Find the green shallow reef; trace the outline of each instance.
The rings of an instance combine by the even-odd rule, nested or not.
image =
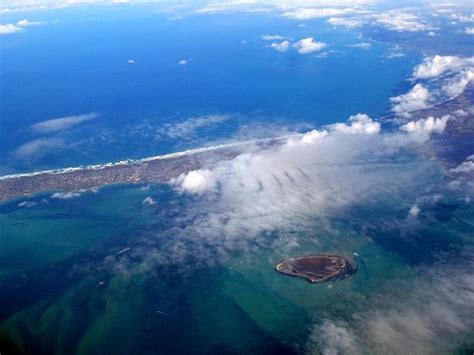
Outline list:
[[[423,286],[426,282],[425,271],[437,265],[438,255],[452,254],[454,260],[472,245],[473,207],[455,198],[437,205],[409,228],[400,227],[399,218],[406,224],[413,223],[396,214],[397,208],[389,204],[374,210],[369,204],[346,212],[353,216],[349,224],[342,214],[329,222],[315,219],[313,230],[266,234],[244,249],[212,246],[209,240],[205,249],[196,240],[171,235],[186,205],[192,202],[165,186],[127,187],[106,187],[97,193],[88,192],[72,200],[55,200],[45,196],[33,197],[38,204],[29,208],[19,208],[16,203],[2,205],[1,230],[12,231],[0,236],[2,264],[0,306],[0,346],[3,354],[113,354],[200,353],[233,354],[252,353],[285,354],[310,352],[325,342],[325,334],[337,330],[341,337],[364,331],[367,322],[383,322],[384,307],[393,307],[393,298],[407,299],[407,312],[418,303],[411,297],[435,297]],[[278,274],[273,269],[276,263],[287,255],[289,249],[292,255],[329,252],[344,256],[358,266],[357,273],[345,279],[316,284]],[[463,334],[439,344],[440,353],[462,352],[473,345]],[[154,199],[152,204],[142,202],[150,196]],[[433,222],[443,215],[443,224]],[[285,240],[278,248],[273,242]]]

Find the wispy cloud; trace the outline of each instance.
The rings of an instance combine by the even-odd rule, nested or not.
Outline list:
[[[284,12],[283,15],[285,17],[298,20],[306,20],[318,18],[332,17],[341,15],[353,12],[355,10],[352,8],[298,8],[291,11]]]
[[[371,43],[365,42],[361,42],[363,43],[359,43],[351,45],[351,47],[356,48],[364,49],[368,49],[372,47]]]
[[[142,205],[149,206],[151,206],[156,205],[156,201],[150,196],[146,197],[142,202]]]
[[[49,133],[56,132],[68,129],[79,124],[83,122],[90,121],[100,116],[96,113],[88,113],[86,114],[75,115],[58,118],[48,120],[37,123],[32,125],[31,128],[35,131],[41,133]]]
[[[36,21],[30,21],[26,19],[25,19],[17,21],[14,25],[13,23],[9,24],[1,24],[0,27],[0,35],[3,35],[17,33],[24,31],[25,27],[35,26],[43,24],[45,24],[44,22]]]
[[[385,12],[374,15],[373,16],[375,23],[384,27],[389,30],[400,32],[408,32],[429,31],[435,29],[435,27],[421,21],[418,16],[412,13],[405,12],[397,10],[391,10],[386,12]]]
[[[0,25],[0,35],[10,34],[15,33],[22,32],[23,30],[22,28],[16,25],[12,24],[2,24],[4,25]]]
[[[468,156],[463,163],[462,163],[455,168],[451,169],[451,172],[458,173],[467,173],[474,172],[474,154],[469,156]]]
[[[67,200],[73,199],[82,196],[82,194],[87,192],[98,193],[99,189],[99,188],[95,187],[94,188],[86,189],[81,189],[73,191],[61,192],[57,192],[52,195],[51,196],[52,199]]]
[[[332,17],[327,20],[327,22],[333,26],[343,26],[347,28],[356,28],[362,26],[363,22],[360,20],[351,18],[337,17]]]
[[[157,130],[157,134],[161,136],[166,136],[173,139],[189,139],[193,138],[195,134],[198,130],[202,128],[211,126],[225,122],[233,117],[230,115],[210,115],[206,116],[200,117],[195,117],[189,118],[181,122],[175,123],[166,124],[162,127]]]
[[[285,52],[289,49],[290,43],[289,41],[285,40],[286,41],[278,42],[273,42],[269,47],[273,48],[279,52]]]
[[[458,265],[448,261],[435,266],[432,270],[418,269],[419,276],[412,280],[394,282],[393,286],[379,291],[374,297],[370,297],[369,302],[362,313],[357,311],[345,320],[327,319],[315,326],[308,340],[307,348],[308,352],[328,354],[344,353],[351,354],[366,353],[369,348],[371,353],[401,354],[406,353],[427,354],[455,352],[456,345],[452,342],[455,338],[458,345],[468,341],[474,326],[474,276],[467,271],[472,269],[472,252],[466,251],[465,256],[457,257]]]
[[[267,41],[277,41],[286,39],[285,37],[278,35],[261,35],[261,39]]]
[[[226,0],[228,1],[215,2],[211,2],[197,9],[195,13],[208,14],[212,14],[226,12],[246,12],[253,13],[264,12],[268,12],[272,10],[272,6],[268,4],[263,3],[253,0]]]
[[[38,21],[32,21],[25,19],[21,20],[19,20],[16,24],[21,27],[27,27],[40,25],[44,24],[44,22]]]
[[[170,182],[179,192],[199,196],[189,209],[189,223],[183,233],[214,242],[217,249],[225,246],[226,250],[244,248],[249,243],[259,243],[262,233],[290,230],[294,231],[306,227],[315,216],[322,218],[336,213],[354,205],[383,200],[385,194],[398,195],[393,191],[410,190],[418,183],[426,184],[428,164],[391,159],[395,155],[403,154],[403,148],[428,140],[429,134],[422,139],[405,132],[382,133],[380,124],[363,113],[351,117],[348,123],[341,123],[328,126],[323,130],[314,130],[298,137],[291,138],[282,146],[241,155],[231,161],[223,162],[212,168],[198,170],[182,175]]]
[[[65,144],[64,140],[60,138],[39,138],[26,143],[22,145],[14,151],[15,156],[20,158],[24,158],[37,157],[43,155],[48,152],[55,149],[61,149]]]

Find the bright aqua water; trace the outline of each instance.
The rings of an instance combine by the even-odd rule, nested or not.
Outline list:
[[[39,204],[28,209],[16,207],[16,202],[1,207],[0,229],[5,232],[0,239],[0,272],[1,302],[0,347],[21,352],[90,353],[154,353],[249,353],[305,351],[312,328],[328,317],[351,323],[351,314],[368,310],[376,303],[381,291],[397,285],[396,292],[408,295],[416,286],[420,265],[431,265],[433,256],[458,250],[473,244],[466,221],[472,220],[472,208],[453,196],[449,210],[440,203],[425,212],[418,225],[410,228],[410,239],[400,233],[399,223],[406,223],[406,211],[390,201],[360,206],[333,217],[322,224],[315,219],[315,231],[296,235],[299,245],[292,254],[329,251],[340,254],[357,263],[359,268],[356,274],[345,280],[316,285],[277,274],[272,268],[285,254],[285,249],[271,247],[273,241],[280,234],[269,235],[254,248],[231,251],[224,258],[215,254],[211,244],[208,248],[209,255],[201,254],[206,241],[195,241],[169,233],[190,202],[164,186],[153,186],[145,189],[141,187],[122,187],[104,188],[98,193],[89,192],[74,200],[54,200],[45,195],[30,200]],[[186,259],[180,261],[179,247],[184,242],[188,249]],[[158,204],[152,206],[143,205],[142,200],[151,195]],[[443,214],[443,224],[432,223],[438,212]]]

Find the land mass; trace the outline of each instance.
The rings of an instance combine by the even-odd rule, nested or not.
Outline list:
[[[357,268],[353,266],[344,258],[337,255],[322,254],[318,255],[312,255],[285,259],[278,263],[275,268],[276,271],[285,275],[301,278],[313,283],[320,283],[336,279],[340,279],[350,275],[356,272]]]
[[[127,160],[119,162],[100,165],[44,171],[26,174],[9,175],[0,177],[0,203],[14,198],[51,191],[61,191],[68,192],[89,189],[106,185],[129,183],[163,183],[184,173],[206,167],[211,167],[217,162],[231,159],[244,152],[280,144],[284,138],[280,137],[255,141],[215,146],[137,160]]]

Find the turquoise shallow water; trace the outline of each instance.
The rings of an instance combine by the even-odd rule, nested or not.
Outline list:
[[[0,238],[1,262],[0,285],[2,289],[0,340],[3,348],[13,352],[58,353],[137,353],[196,353],[286,353],[307,351],[327,318],[360,332],[359,314],[368,314],[377,303],[393,308],[391,297],[407,297],[423,280],[423,268],[432,268],[442,255],[460,251],[472,245],[472,207],[453,197],[433,206],[415,226],[403,232],[407,211],[392,201],[361,205],[323,222],[316,217],[312,232],[298,232],[291,236],[299,242],[290,255],[324,252],[339,253],[358,265],[358,272],[348,279],[315,285],[276,273],[272,268],[287,252],[283,244],[279,247],[274,242],[286,236],[274,232],[252,245],[218,253],[208,241],[170,235],[179,219],[193,202],[171,190],[167,185],[107,187],[97,193],[87,192],[74,199],[58,200],[45,195],[27,199],[38,204],[29,208],[16,207],[19,201],[1,206],[0,228],[5,231]],[[466,339],[445,339],[442,349],[449,345],[461,350]],[[141,202],[148,196],[154,197],[155,205],[145,205]],[[442,213],[444,221],[437,220],[436,214]]]

